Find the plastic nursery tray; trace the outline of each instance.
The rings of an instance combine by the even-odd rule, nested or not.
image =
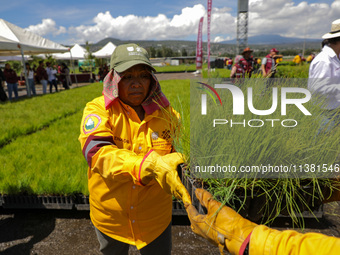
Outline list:
[[[75,194],[71,196],[52,196],[30,195],[0,195],[0,208],[9,209],[44,209],[85,210],[89,210],[89,197],[82,194]],[[196,186],[199,186],[195,179],[191,177],[183,165],[178,167],[178,173],[182,182],[187,189],[192,199],[192,203],[200,213],[204,214],[205,210],[199,202],[195,195]],[[258,196],[250,199],[247,199],[243,207],[239,212],[242,216],[254,221],[260,220],[263,216],[261,212],[261,205],[263,201]],[[312,207],[312,213],[306,210],[302,210],[302,213],[297,215],[298,216],[306,218],[321,218],[323,215],[323,204]],[[183,201],[173,200],[172,205],[172,215],[186,215],[186,211],[182,202]],[[279,217],[288,217],[286,212],[282,212]],[[311,206],[313,201],[307,199],[307,201]],[[240,205],[236,204],[237,209]],[[242,195],[240,198],[243,201]]]
[[[244,195],[239,195],[240,201],[233,201],[235,207],[242,216],[250,220],[255,222],[259,222],[265,216],[262,210],[265,200],[261,197],[248,197],[243,204],[244,198]],[[183,184],[187,189],[192,199],[192,204],[195,206],[199,213],[204,214],[206,213],[206,209],[202,206],[196,197],[195,190],[201,185],[196,182],[195,179],[190,176],[190,172],[185,170],[185,167],[181,166],[181,171],[178,171]],[[324,212],[323,208],[323,204],[321,202],[317,203],[313,201],[312,196],[305,195],[305,199],[311,211],[310,212],[304,204],[300,206],[302,213],[296,213],[296,217],[311,218],[322,218]],[[278,216],[279,217],[290,217],[286,210],[282,210]],[[308,186],[307,186],[303,188],[311,193],[313,193],[309,190],[313,188]],[[243,205],[241,207],[241,200]]]
[[[0,195],[0,208],[9,209],[53,209],[80,210],[90,210],[89,200],[89,196],[81,194],[75,194],[71,196],[53,196],[31,195]],[[182,202],[181,201],[173,200],[172,205],[172,215],[186,215],[186,211]],[[179,176],[183,176],[182,181],[185,182],[188,180],[182,174],[182,167],[178,167]],[[192,185],[186,185],[188,187],[192,190]]]
[[[74,205],[74,201],[73,197],[69,196],[48,196],[28,195],[2,195],[2,207],[5,209],[73,209]]]
[[[9,209],[53,209],[76,210],[90,210],[89,200],[89,196],[81,194],[74,194],[71,196],[54,196],[32,195],[0,195],[0,208]],[[183,183],[188,190],[197,208],[202,208],[199,203],[194,194],[195,188],[192,183],[192,179],[187,178],[184,173],[185,171],[183,167],[179,165],[178,172],[180,177]],[[186,215],[186,211],[182,201],[174,200],[172,202],[172,215]]]
[[[86,196],[82,194],[78,194],[75,199],[74,202],[75,200],[75,209],[83,211],[84,210],[90,210],[89,200],[89,196]]]

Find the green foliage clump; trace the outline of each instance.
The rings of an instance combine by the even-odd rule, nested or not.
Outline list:
[[[229,175],[196,174],[194,169],[189,167],[191,178],[214,194],[222,203],[226,203],[238,210],[242,211],[249,201],[249,198],[254,199],[260,197],[264,203],[257,209],[268,219],[263,221],[268,223],[272,221],[282,213],[287,213],[296,224],[303,228],[303,218],[299,217],[302,212],[308,211],[312,214],[313,205],[319,205],[324,198],[325,189],[332,190],[334,181],[328,178],[339,173],[339,160],[340,149],[338,143],[340,129],[325,124],[325,114],[321,107],[323,101],[312,100],[303,104],[312,114],[312,116],[305,115],[294,105],[287,105],[287,116],[282,116],[280,103],[276,112],[268,116],[259,116],[252,113],[246,107],[244,115],[240,116],[233,115],[231,111],[233,99],[229,90],[217,90],[223,101],[223,106],[216,104],[209,104],[208,114],[205,119],[201,117],[200,110],[201,105],[190,105],[190,133],[191,139],[186,139],[187,134],[178,134],[183,143],[191,143],[183,147],[189,147],[190,154],[186,154],[189,166],[194,163],[198,165],[213,165],[217,162],[224,166],[233,165],[238,169],[242,166],[258,166],[262,165],[281,166],[298,166],[297,172],[273,176],[262,176],[257,174]],[[307,88],[307,79],[276,79],[268,86],[271,79],[255,79],[251,78],[239,85],[245,96],[249,87],[253,88],[253,104],[256,109],[271,109],[274,86],[280,91],[284,87],[290,87]],[[321,166],[325,164],[329,167],[338,165],[338,167],[325,174],[310,172],[306,175],[301,172],[299,166]],[[260,127],[243,127],[243,125],[236,125],[230,127],[230,119],[237,123],[255,119],[263,120],[264,126]],[[229,123],[212,128],[212,121],[208,117],[210,113],[216,119],[227,119]],[[281,119],[295,119],[299,125],[290,128],[280,125]],[[211,79],[206,82],[211,85],[224,83],[222,79]],[[200,89],[196,94],[191,90],[191,97],[200,98]],[[275,125],[271,122],[265,119],[276,119]],[[261,121],[253,122],[254,126],[260,125]],[[200,86],[193,81],[192,87]],[[204,164],[211,158],[211,164]],[[198,117],[192,113],[197,112],[199,119],[194,119]],[[280,102],[280,93],[278,93],[278,102]],[[245,97],[245,105],[247,102],[247,97]]]

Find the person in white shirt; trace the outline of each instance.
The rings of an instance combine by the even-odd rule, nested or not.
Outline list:
[[[333,125],[337,125],[340,123],[340,119],[337,112],[340,108],[340,61],[339,57],[340,51],[340,19],[333,21],[330,32],[322,36],[323,39],[328,39],[322,50],[313,60],[310,65],[309,72],[308,89],[313,93],[313,97],[316,97],[322,100],[322,107],[326,112],[328,120],[332,119]]]
[[[26,69],[28,81],[29,86],[31,91],[33,95],[36,95],[36,92],[34,78],[34,70],[30,67],[29,63],[26,63]]]
[[[55,88],[55,91],[58,92],[58,86],[55,74],[57,73],[57,70],[56,70],[51,67],[51,63],[47,62],[46,65],[47,65],[46,70],[46,71],[48,75],[48,81],[50,85],[50,93],[52,93],[52,89],[54,85]]]

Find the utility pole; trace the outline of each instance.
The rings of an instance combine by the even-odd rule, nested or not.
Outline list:
[[[237,43],[236,54],[239,55],[243,49],[247,47],[248,43],[247,41],[248,37],[248,0],[238,0],[237,22]]]

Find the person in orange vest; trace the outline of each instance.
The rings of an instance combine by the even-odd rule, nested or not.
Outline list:
[[[222,255],[225,249],[232,255],[289,255],[296,255],[294,254],[305,255],[315,254],[322,255],[336,255],[340,254],[340,238],[332,237],[317,233],[308,233],[304,234],[291,230],[279,231],[268,227],[264,225],[258,225],[244,218],[232,209],[213,199],[213,197],[209,192],[202,189],[196,189],[195,194],[199,201],[208,210],[206,215],[199,214],[195,207],[191,204],[185,203],[185,207],[190,221],[193,232],[208,240],[219,248]],[[340,197],[340,192],[336,192],[331,196],[334,198],[329,201],[339,201]]]
[[[104,254],[128,254],[129,245],[134,245],[144,254],[171,254],[171,236],[172,196],[191,204],[191,198],[178,176],[177,166],[183,162],[183,157],[180,153],[174,152],[173,143],[173,135],[176,131],[179,123],[179,114],[170,106],[170,102],[162,92],[159,82],[154,74],[155,70],[150,61],[146,50],[135,44],[124,44],[117,46],[111,57],[111,69],[105,78],[103,84],[103,95],[86,104],[81,123],[79,139],[83,154],[88,164],[88,184],[90,195],[90,214],[100,245],[100,251]]]

